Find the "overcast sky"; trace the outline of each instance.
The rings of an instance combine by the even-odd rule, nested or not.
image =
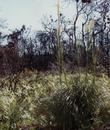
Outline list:
[[[21,27],[23,24],[29,27],[29,26],[33,26],[31,27],[36,30],[41,29],[41,20],[44,16],[48,16],[53,15],[55,17],[57,12],[56,11],[57,0],[0,0],[0,17],[3,19],[7,20],[8,26],[8,28],[12,29]],[[62,3],[61,9],[64,14],[69,16],[70,17],[72,15],[73,11],[73,7],[71,6],[65,5],[67,4]]]

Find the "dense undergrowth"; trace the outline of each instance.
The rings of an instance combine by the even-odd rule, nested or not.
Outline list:
[[[67,74],[65,79],[65,75],[62,75],[62,83],[59,82],[59,75],[36,73],[38,72],[26,72],[8,77],[0,78],[0,130],[17,130],[21,127],[32,125],[47,126],[51,125],[56,126],[61,130],[88,130],[99,127],[105,123],[109,122],[110,116],[110,79],[103,75],[99,77],[95,77],[91,74],[85,75],[87,74]]]

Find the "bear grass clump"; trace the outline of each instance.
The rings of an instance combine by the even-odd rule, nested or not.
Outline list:
[[[54,121],[60,130],[82,130],[89,130],[93,128],[96,124],[98,124],[99,115],[100,111],[99,113],[103,100],[101,90],[99,86],[93,81],[95,80],[90,80],[86,79],[80,80],[79,77],[75,77],[77,78],[74,78],[74,81],[71,86],[72,87],[62,88],[58,90],[51,96],[50,100],[48,100],[48,104],[49,108],[48,109],[52,114],[54,118]]]

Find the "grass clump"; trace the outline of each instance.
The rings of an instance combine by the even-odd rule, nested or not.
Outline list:
[[[71,87],[69,88],[65,88],[58,90],[54,93],[50,99],[49,104],[49,109],[53,115],[56,123],[58,125],[59,129],[66,130],[80,130],[78,129],[85,130],[90,130],[95,122],[98,116],[100,107],[101,99],[101,92],[99,86],[98,86],[92,82],[89,82],[89,80],[84,81],[86,80],[79,81],[79,79],[77,78],[75,78],[73,83]]]

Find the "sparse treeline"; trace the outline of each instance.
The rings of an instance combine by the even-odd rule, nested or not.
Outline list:
[[[75,8],[75,12],[73,12],[72,20],[68,18],[61,13],[60,16],[60,27],[61,25],[60,41],[63,45],[61,49],[63,50],[63,59],[67,70],[74,71],[76,67],[81,67],[79,68],[91,70],[95,69],[101,72],[101,71],[108,74],[109,77],[110,75],[110,19],[109,15],[110,11],[110,5],[109,0],[101,0],[93,1],[92,4],[82,3],[83,2],[79,1],[66,0],[66,2],[71,1],[71,4],[73,4],[73,8]],[[0,44],[0,74],[5,74],[16,73],[22,71],[26,68],[31,69],[36,69],[42,71],[50,70],[54,67],[58,68],[57,67],[57,54],[58,50],[57,39],[57,20],[50,16],[50,17],[46,22],[46,19],[43,23],[42,21],[43,29],[30,36],[31,30],[23,25],[21,29],[17,30],[17,29],[10,34],[5,36],[4,37],[2,33],[0,35],[1,46]],[[80,28],[76,28],[79,20],[81,16],[83,18],[82,19],[80,23]],[[3,45],[3,40],[6,39],[7,41],[7,45]]]

